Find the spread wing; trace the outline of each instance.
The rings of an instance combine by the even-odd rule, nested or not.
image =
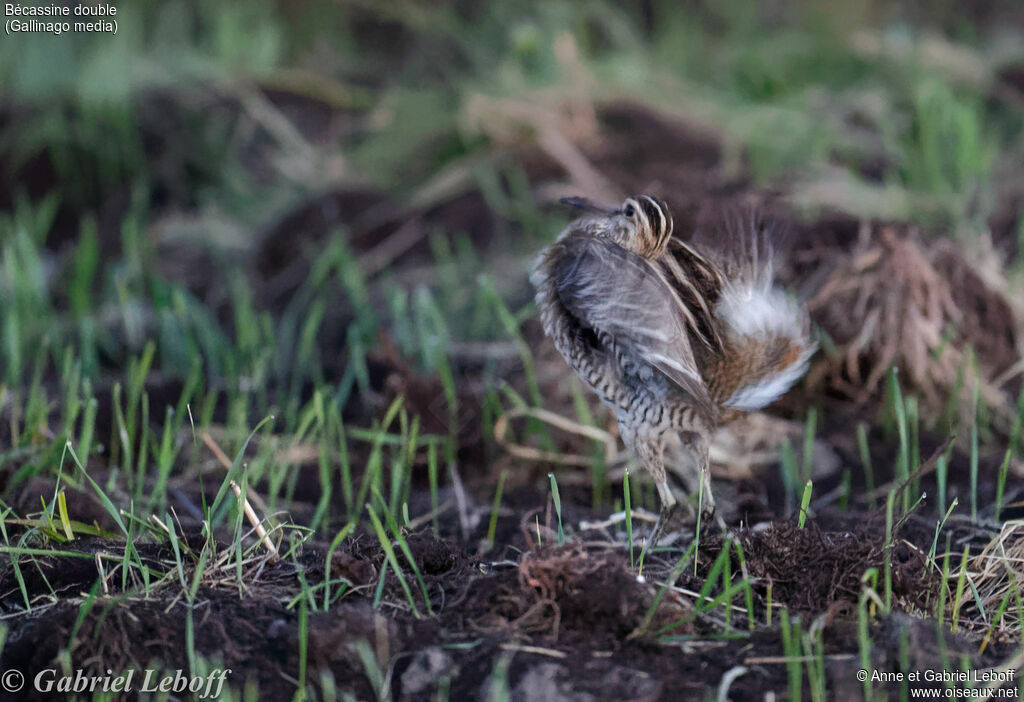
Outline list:
[[[696,409],[710,419],[715,415],[714,407],[695,360],[689,333],[697,325],[693,314],[675,292],[658,266],[614,243],[584,235],[570,235],[555,245],[563,248],[552,272],[559,298],[568,311],[599,336],[609,335],[621,352],[655,368],[691,398]]]
[[[715,324],[712,312],[721,295],[724,284],[722,277],[717,271],[715,265],[690,246],[676,239],[671,239],[666,254],[659,259],[657,265],[679,299],[690,314],[688,321],[698,340],[713,349],[721,349],[723,344]]]

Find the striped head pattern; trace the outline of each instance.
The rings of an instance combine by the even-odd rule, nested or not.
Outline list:
[[[565,198],[561,201],[582,209],[595,215],[579,221],[582,227],[592,235],[609,239],[629,250],[651,260],[655,259],[665,252],[673,231],[673,221],[668,206],[662,201],[649,195],[638,195],[627,199],[616,209],[603,208],[584,198]]]
[[[635,243],[632,248],[639,254],[648,258],[655,258],[663,254],[669,245],[669,240],[672,236],[672,214],[665,203],[649,195],[637,195],[636,198],[627,199],[620,211],[628,220],[633,222]]]
[[[648,258],[656,258],[665,251],[673,230],[673,222],[671,214],[665,203],[649,195],[641,195],[626,199],[617,212],[619,216],[625,219],[627,234],[625,246]]]

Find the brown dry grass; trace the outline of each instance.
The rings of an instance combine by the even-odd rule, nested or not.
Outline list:
[[[856,244],[849,252],[826,247],[814,252],[819,266],[828,273],[809,301],[810,310],[835,347],[821,357],[811,372],[811,383],[821,382],[862,404],[875,395],[890,366],[899,367],[904,388],[919,395],[929,417],[941,417],[950,397],[956,397],[960,417],[969,423],[973,415],[973,391],[976,382],[981,399],[1006,426],[1015,414],[1013,401],[1005,386],[1016,358],[1017,328],[1012,302],[1001,286],[988,282],[1002,278],[985,271],[957,244],[947,238],[925,240],[915,228],[863,223]]]

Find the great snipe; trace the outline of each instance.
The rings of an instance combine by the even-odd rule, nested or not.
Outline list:
[[[714,512],[708,472],[708,438],[715,426],[739,412],[760,409],[778,398],[804,373],[816,346],[810,337],[807,310],[773,285],[772,252],[766,236],[752,222],[726,227],[703,245],[690,245],[672,237],[673,221],[667,205],[652,196],[629,197],[617,209],[603,209],[577,197],[563,201],[585,209],[588,214],[572,223],[542,254],[532,276],[544,331],[577,374],[615,410],[622,438],[655,479],[663,507],[650,541],[654,544],[677,505],[665,469],[666,449],[679,459],[669,463],[692,490],[701,488],[706,516]]]

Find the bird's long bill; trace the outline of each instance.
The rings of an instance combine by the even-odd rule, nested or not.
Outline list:
[[[559,202],[582,209],[585,211],[604,215],[608,215],[612,213],[611,208],[601,207],[585,197],[562,197]]]

